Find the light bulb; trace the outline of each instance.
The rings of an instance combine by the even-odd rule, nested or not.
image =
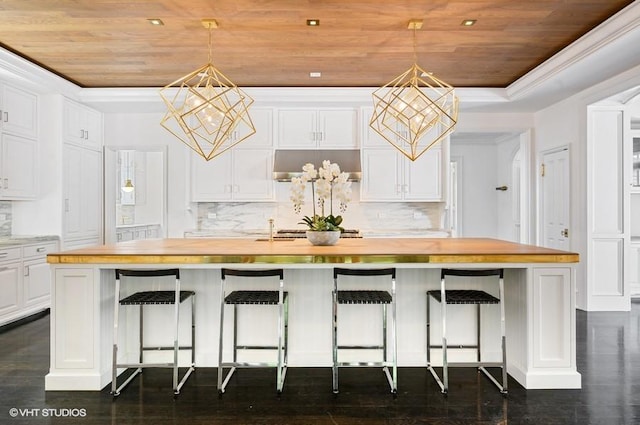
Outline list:
[[[127,193],[133,192],[134,188],[133,183],[132,185],[131,179],[127,179],[123,187],[122,188],[123,191]]]

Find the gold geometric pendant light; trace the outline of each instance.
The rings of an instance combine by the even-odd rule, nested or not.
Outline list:
[[[160,94],[168,110],[161,122],[162,126],[200,155],[207,161],[219,155],[254,134],[256,130],[248,112],[249,106],[253,103],[253,99],[241,90],[214,66],[211,59],[211,29],[217,27],[217,21],[210,19],[202,20],[203,25],[209,29],[209,59],[207,64],[161,89]]]
[[[384,86],[373,92],[374,111],[369,125],[373,129],[409,159],[414,161],[432,146],[444,138],[453,131],[457,121],[458,109],[458,99],[452,86],[437,78],[417,65],[415,42],[415,31],[422,27],[422,21],[411,20],[408,28],[414,30],[414,64],[405,72]]]

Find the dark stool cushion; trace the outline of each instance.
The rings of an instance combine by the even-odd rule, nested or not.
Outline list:
[[[136,305],[159,304],[175,304],[175,291],[141,291],[133,294],[119,301],[121,305]],[[180,291],[180,302],[182,302],[196,293],[193,291]]]
[[[445,290],[447,304],[499,304],[499,299],[483,291],[475,290]],[[428,295],[432,296],[439,302],[441,302],[441,291],[437,290],[428,291]]]
[[[387,304],[391,303],[392,299],[391,295],[385,291],[363,290],[350,290],[346,291],[338,291],[337,300],[339,304]]]
[[[277,305],[279,300],[279,291],[234,291],[225,297],[225,304],[254,304]],[[287,296],[287,292],[283,292],[283,301]]]

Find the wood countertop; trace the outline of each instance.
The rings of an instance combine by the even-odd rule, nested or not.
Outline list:
[[[50,254],[46,257],[48,262],[54,264],[212,264],[235,263],[296,264],[337,263],[575,263],[579,261],[579,254],[487,238],[384,238],[340,239],[335,246],[313,246],[306,239],[280,240],[273,241],[248,239],[189,238],[171,239],[154,239],[130,241]]]

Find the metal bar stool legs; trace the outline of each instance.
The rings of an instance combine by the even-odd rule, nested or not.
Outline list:
[[[221,269],[221,294],[218,369],[217,387],[220,395],[224,393],[227,385],[237,368],[276,367],[276,390],[278,394],[282,393],[287,370],[288,354],[288,294],[284,292],[283,269],[265,270],[243,270]],[[277,346],[249,345],[238,345],[238,309],[239,305],[273,305],[278,307],[278,339]],[[226,275],[253,278],[274,276],[279,278],[279,286],[277,291],[265,291],[243,290],[234,291],[227,295],[225,294]],[[233,325],[233,355],[232,362],[223,362],[224,311],[227,304],[233,305],[234,314]],[[277,350],[277,362],[238,362],[238,350]],[[230,368],[226,375],[224,375],[224,368]]]
[[[334,289],[332,293],[333,303],[332,335],[333,361],[332,373],[333,379],[333,393],[338,394],[338,373],[339,367],[381,367],[387,379],[392,394],[397,395],[397,346],[395,268],[379,269],[352,269],[334,268]],[[382,318],[382,326],[383,340],[381,345],[338,345],[337,337],[338,319],[338,304],[381,304]],[[338,279],[339,275],[360,276],[383,276],[387,275],[391,277],[391,294],[386,291],[362,290],[352,291],[338,290]],[[353,350],[364,349],[368,350],[375,349],[382,351],[383,362],[338,362],[338,353],[340,349],[348,349]],[[388,362],[387,331],[387,304],[391,304],[391,330],[392,334],[391,343],[391,352],[392,360]]]
[[[195,291],[181,291],[179,269],[159,270],[127,270],[115,269],[116,281],[115,285],[114,308],[113,344],[112,355],[112,373],[111,394],[115,397],[138,375],[142,372],[144,368],[155,367],[172,369],[172,385],[174,396],[178,395],[183,385],[195,369]],[[173,324],[173,344],[169,346],[158,346],[150,347],[144,345],[144,306],[153,305],[170,305],[174,305]],[[139,305],[139,352],[138,363],[118,363],[118,345],[119,311],[121,305]],[[175,276],[175,289],[171,291],[147,291],[137,292],[121,300],[120,295],[121,284],[120,280],[121,276],[137,277],[141,278],[171,276]],[[179,346],[179,318],[180,304],[188,299],[191,299],[191,346]],[[173,350],[173,361],[168,363],[144,363],[144,351]],[[179,382],[179,375],[178,356],[180,350],[191,350],[191,364]],[[118,368],[136,368],[119,387],[117,384],[117,372]]]
[[[476,366],[503,394],[507,394],[506,340],[505,329],[504,288],[503,275],[503,269],[479,270],[464,270],[442,269],[440,290],[427,291],[427,298],[427,366],[440,388],[443,394],[447,394],[449,387],[448,366]],[[474,304],[476,308],[476,322],[477,326],[476,333],[477,340],[475,345],[457,345],[452,348],[472,348],[476,349],[476,362],[460,362],[452,363],[448,362],[447,319],[447,304]],[[486,362],[481,360],[481,323],[480,308],[481,304],[498,304],[500,309],[500,329],[502,358],[501,362]],[[497,276],[499,280],[499,299],[483,291],[475,290],[445,290],[445,276],[483,277],[488,276]],[[441,303],[442,345],[431,345],[430,312],[431,297]],[[432,366],[430,355],[431,348],[441,348],[443,362],[442,381]],[[487,371],[485,367],[501,367],[501,383]]]

